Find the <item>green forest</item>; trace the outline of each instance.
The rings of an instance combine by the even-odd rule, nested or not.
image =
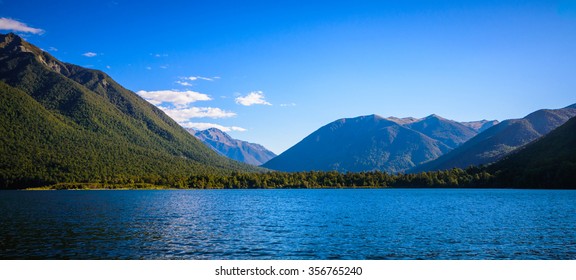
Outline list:
[[[119,178],[95,182],[58,183],[40,189],[155,189],[160,188],[183,189],[265,189],[288,188],[379,188],[402,187],[488,187],[494,179],[493,175],[477,168],[470,168],[465,170],[455,169],[445,171],[427,172],[416,174],[398,174],[394,175],[379,171],[342,173],[334,171],[325,172],[321,171],[299,172],[280,172],[246,173],[234,172],[228,175],[218,174],[207,174],[176,178],[158,178],[158,180],[150,180],[150,178],[128,179],[123,180]]]
[[[390,174],[378,171],[341,173],[336,171],[284,172],[242,173],[236,171],[229,175],[217,174],[207,174],[176,178],[160,178],[156,181],[152,181],[147,178],[123,180],[117,178],[113,180],[104,180],[97,182],[59,183],[44,187],[38,189],[52,189],[56,190],[73,189],[268,189],[291,188],[297,189],[304,188],[310,189],[327,188],[487,188],[500,187],[498,177],[482,168],[471,167],[465,170],[456,168],[444,171],[426,172],[415,174]]]
[[[44,190],[101,189],[310,189],[333,188],[503,188],[544,189],[572,189],[576,188],[574,180],[568,180],[571,175],[562,170],[550,170],[546,167],[532,169],[520,175],[511,175],[509,170],[495,170],[493,165],[486,167],[470,167],[466,169],[455,168],[448,170],[424,172],[412,174],[391,174],[379,171],[342,173],[335,171],[281,172],[276,171],[262,172],[205,173],[186,176],[147,176],[141,177],[117,176],[105,178],[98,181],[91,180],[74,182],[66,181],[34,188]],[[530,178],[533,182],[527,182],[525,178]],[[20,188],[31,186],[16,186]]]

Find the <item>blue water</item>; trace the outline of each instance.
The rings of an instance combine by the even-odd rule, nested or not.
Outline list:
[[[0,259],[6,259],[576,259],[576,191],[524,190],[476,190],[385,189],[381,190],[202,190],[178,191],[0,191]]]

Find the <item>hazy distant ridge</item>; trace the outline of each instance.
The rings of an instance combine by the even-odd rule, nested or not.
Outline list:
[[[231,159],[252,165],[258,166],[268,161],[276,156],[275,154],[259,144],[251,143],[233,138],[226,133],[216,128],[212,128],[200,131],[196,131],[192,129],[188,129],[189,132],[206,144],[211,148],[221,154]]]

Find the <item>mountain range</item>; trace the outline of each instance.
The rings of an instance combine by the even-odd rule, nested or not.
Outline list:
[[[576,103],[567,107],[559,109],[544,109],[536,111],[523,118],[506,120],[484,131],[460,146],[435,160],[412,169],[411,172],[430,171],[448,169],[456,167],[463,168],[474,165],[482,165],[492,163],[497,161],[513,151],[543,136],[563,124],[569,119],[576,116]]]
[[[457,122],[434,115],[419,119],[411,117],[405,118],[389,117],[385,118],[375,115],[337,120],[317,130],[301,141],[263,166],[270,169],[285,171],[329,171],[352,172],[377,170],[395,173],[400,172],[414,173],[435,170],[441,170],[487,164],[497,161],[511,152],[545,135],[576,115],[576,104],[560,109],[544,109],[536,111],[521,119],[506,120],[502,122],[485,120],[472,122]]]
[[[186,129],[192,134],[199,139],[209,147],[222,155],[234,160],[252,165],[258,166],[263,164],[276,156],[276,155],[261,145],[232,138],[230,135],[216,128],[211,128],[201,131],[196,131],[192,129]]]
[[[0,188],[37,186],[58,182],[145,182],[159,184],[174,184],[192,174],[218,174],[235,171],[258,171],[254,168],[225,158],[208,148],[159,109],[117,83],[104,72],[62,62],[16,35],[11,33],[6,35],[0,34],[0,169]]]
[[[465,142],[476,135],[478,130],[466,125],[434,115],[420,119],[412,118],[384,118],[377,115],[371,115],[352,118],[346,118],[335,121],[319,129],[280,155],[262,166],[266,168],[284,171],[307,171],[312,170],[325,171],[334,170],[344,172],[352,172],[378,170],[395,173],[405,171],[413,167],[436,158]],[[495,123],[484,120],[479,127],[485,124]]]

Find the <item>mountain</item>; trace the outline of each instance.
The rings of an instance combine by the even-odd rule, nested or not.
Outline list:
[[[250,171],[255,169],[220,156],[208,148],[160,110],[132,92],[122,87],[102,71],[88,69],[60,61],[14,34],[0,35],[0,188],[11,188],[28,187],[64,182],[97,182],[120,183],[144,182],[158,184],[179,184],[191,174],[226,173],[234,171]]]
[[[422,119],[412,121],[403,125],[439,141],[443,143],[452,149],[467,141],[477,134],[475,130],[456,121],[448,120],[434,114]]]
[[[512,153],[500,161],[487,168],[493,173],[498,174],[498,185],[506,187],[537,188],[565,188],[576,189],[576,180],[574,180],[576,172],[576,117],[573,117],[565,123],[545,136]]]
[[[392,116],[389,117],[385,118],[392,121],[393,121],[401,125],[404,125],[419,121],[422,119],[415,118],[413,117],[399,118]]]
[[[481,120],[481,121],[461,122],[460,123],[472,129],[478,133],[480,133],[493,126],[499,123],[497,120],[490,120],[492,121],[486,120]]]
[[[463,168],[473,165],[479,165],[492,163],[497,161],[516,149],[537,139],[563,124],[569,119],[576,116],[576,104],[564,108],[552,110],[545,109],[534,112],[521,119],[513,119],[504,121],[487,129],[457,148],[435,160],[410,170],[410,172],[416,172],[447,169],[456,167]]]
[[[435,158],[452,149],[440,140],[434,139],[399,123],[376,115],[370,115],[353,118],[340,119],[322,127],[280,155],[263,165],[265,168],[284,171],[304,171],[315,170],[322,171],[335,170],[343,172],[348,171],[352,172],[376,170],[391,172],[401,172],[419,164]]]
[[[258,144],[256,144],[234,139],[224,132],[215,128],[211,128],[203,131],[195,131],[191,129],[188,129],[189,132],[206,144],[211,148],[221,154],[231,159],[252,165],[258,166],[268,161],[277,155]]]

